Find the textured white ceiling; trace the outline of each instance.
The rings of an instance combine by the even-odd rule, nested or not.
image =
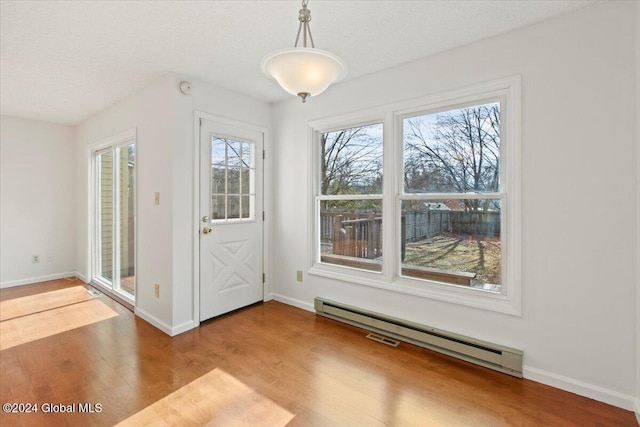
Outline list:
[[[259,65],[262,57],[271,51],[294,45],[300,1],[19,1],[1,0],[0,5],[0,109],[2,114],[76,125],[167,72],[177,72],[270,102],[281,100],[289,96],[261,72]],[[317,47],[334,52],[343,58],[349,66],[348,80],[501,33],[585,6],[594,1],[531,1],[345,1],[311,0],[309,5],[312,15],[311,27]]]

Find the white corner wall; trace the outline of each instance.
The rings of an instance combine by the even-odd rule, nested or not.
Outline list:
[[[194,170],[194,119],[196,110],[262,126],[268,126],[269,108],[267,104],[233,92],[175,74],[171,72],[148,87],[130,96],[78,126],[77,133],[78,197],[78,268],[86,279],[91,279],[89,256],[89,198],[90,146],[129,129],[137,129],[137,216],[136,313],[171,336],[192,328],[198,324],[198,319],[194,319],[194,277],[193,273],[195,224],[193,220]],[[191,96],[182,95],[179,90],[180,80],[190,80],[194,89]],[[160,192],[160,206],[154,204],[154,192]],[[160,284],[160,298],[154,297],[154,286]]]
[[[273,200],[274,218],[270,251],[278,255],[271,266],[275,298],[311,310],[314,297],[319,296],[524,350],[525,377],[632,410],[639,387],[635,374],[638,362],[635,345],[637,317],[636,196],[637,158],[635,82],[635,3],[613,2],[590,7],[514,32],[335,86],[303,105],[296,98],[272,106],[274,188],[279,189]],[[521,318],[305,274],[304,283],[296,282],[295,270],[308,269],[308,236],[309,180],[308,161],[309,155],[308,122],[516,74],[522,75],[523,207],[523,309]]]
[[[172,148],[174,137],[174,106],[171,94],[171,79],[163,78],[101,112],[77,127],[77,155],[78,181],[77,188],[78,210],[78,255],[77,262],[78,270],[86,281],[91,280],[90,259],[90,205],[89,194],[91,146],[130,129],[135,129],[137,145],[136,157],[137,181],[136,220],[136,313],[168,334],[172,328],[172,276],[173,272],[172,231],[172,205],[173,201],[172,170]],[[154,286],[157,282],[160,286],[160,298],[154,298]],[[160,206],[154,204],[154,192],[160,192]]]
[[[75,268],[76,246],[76,191],[75,150],[74,146],[75,132],[73,127],[38,121],[2,116],[0,120],[0,230],[0,288],[55,279],[72,275]],[[39,255],[40,263],[32,263],[32,255]]]

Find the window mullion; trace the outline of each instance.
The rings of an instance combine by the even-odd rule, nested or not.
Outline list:
[[[383,194],[374,194],[370,195],[322,195],[316,196],[316,199],[321,201],[324,200],[379,200],[383,199]]]
[[[383,257],[383,274],[386,280],[390,282],[394,280],[397,276],[399,271],[398,260],[395,254],[398,243],[396,230],[397,216],[395,200],[396,189],[402,184],[400,177],[402,168],[399,167],[397,158],[398,152],[396,149],[396,137],[400,131],[398,128],[393,112],[388,111],[385,116],[384,124],[383,153],[383,164],[384,168],[383,175],[385,178],[383,188],[383,214],[384,218],[383,231],[383,254],[387,254]]]
[[[428,200],[451,199],[465,199],[470,200],[493,199],[500,199],[504,197],[504,193],[498,193],[425,193],[421,194],[415,193],[407,193],[398,195],[398,199],[403,200]]]

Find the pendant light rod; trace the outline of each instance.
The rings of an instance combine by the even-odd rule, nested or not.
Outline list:
[[[302,8],[299,12],[299,18],[298,18],[300,22],[298,31],[295,42],[294,47],[298,47],[299,40],[301,31],[303,32],[303,47],[307,47],[307,33],[311,43],[311,47],[315,48],[311,32],[309,23],[311,20],[311,11],[307,8],[308,0],[302,0]]]

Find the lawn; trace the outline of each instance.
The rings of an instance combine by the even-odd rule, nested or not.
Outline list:
[[[475,281],[497,285],[501,285],[501,243],[499,237],[476,236],[466,235],[458,235],[447,233],[441,233],[431,238],[414,242],[407,242],[404,263],[409,265],[436,268],[443,270],[465,272],[472,272],[477,274]]]

